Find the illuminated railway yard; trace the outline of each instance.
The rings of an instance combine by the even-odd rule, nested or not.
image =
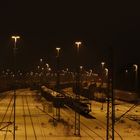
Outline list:
[[[90,101],[91,105],[91,112],[87,115],[81,115],[80,122],[80,136],[74,136],[74,117],[75,111],[69,107],[65,105],[60,109],[60,119],[58,122],[56,115],[56,109],[53,105],[51,101],[48,101],[44,98],[39,95],[37,91],[28,89],[21,89],[16,91],[16,140],[54,140],[58,139],[63,140],[106,140],[106,103],[103,103],[103,110],[101,110],[102,103],[92,100]],[[118,140],[133,140],[131,139],[140,140],[139,128],[140,130],[140,105],[133,106],[133,104],[116,100],[116,119],[122,116],[120,120],[116,121],[115,128],[115,139]],[[1,96],[0,101],[0,140],[12,140],[13,136],[13,91],[4,92]],[[130,109],[130,111],[125,114],[124,113]],[[111,140],[111,135],[110,138]]]

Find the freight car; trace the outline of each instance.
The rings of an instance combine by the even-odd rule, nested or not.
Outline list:
[[[51,101],[52,101],[55,107],[60,107],[64,106],[64,99],[65,97],[61,94],[48,88],[45,86],[41,86],[41,94],[46,100]]]
[[[91,85],[87,88],[84,88],[82,89],[80,94],[83,96],[93,100],[104,102],[105,102],[108,94],[108,90],[107,88],[97,87],[95,85]],[[138,93],[127,91],[122,90],[114,89],[115,99],[116,99],[128,102],[133,102],[137,101],[139,97]],[[111,93],[109,95],[111,98]]]
[[[137,101],[139,97],[138,98],[138,93],[126,91],[120,90],[114,90],[115,94],[115,98],[119,100],[121,100],[129,102],[136,102]]]
[[[71,98],[67,97],[65,104],[72,109],[81,114],[88,114],[91,110],[88,104],[86,103],[81,102],[83,101],[79,101],[76,99]]]
[[[69,96],[63,92],[61,93],[59,93],[47,88],[46,86],[42,86],[41,89],[41,94],[46,100],[51,101],[52,101],[55,107],[61,107],[65,105],[69,107],[77,112],[81,113],[82,114],[87,114],[91,111],[89,105],[85,103],[84,103],[81,101],[76,100],[74,97],[70,96]]]

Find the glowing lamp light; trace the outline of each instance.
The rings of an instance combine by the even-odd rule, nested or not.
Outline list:
[[[138,69],[138,65],[136,64],[135,64],[132,66],[135,67],[135,71],[139,70]]]
[[[105,74],[108,75],[108,70],[109,69],[105,68]]]
[[[80,42],[75,42],[76,45],[80,45],[83,44],[79,41]]]
[[[61,48],[58,47],[56,48],[57,52],[57,57],[59,57],[59,52]]]
[[[105,62],[101,62],[101,65],[104,66],[105,64]]]
[[[20,39],[20,36],[13,36],[10,38],[14,39],[15,43],[17,42],[17,39]]]
[[[56,50],[59,51],[60,51],[61,48],[58,48],[57,46]]]

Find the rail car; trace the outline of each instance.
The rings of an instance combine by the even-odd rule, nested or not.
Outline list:
[[[84,103],[81,101],[76,100],[74,97],[70,96],[69,96],[63,92],[61,93],[59,93],[47,88],[46,86],[42,86],[41,89],[41,94],[46,100],[51,101],[52,101],[55,107],[63,107],[65,105],[69,107],[77,112],[81,113],[82,114],[88,114],[91,110],[88,104],[86,103]]]
[[[136,102],[138,99],[139,98],[137,93],[127,91],[119,90],[115,90],[114,89],[115,99],[120,100],[127,102]],[[100,92],[95,92],[94,95],[94,99],[100,101],[106,101],[107,96],[107,92],[99,93]],[[111,98],[111,94],[110,92],[110,96]]]
[[[87,114],[91,111],[91,107],[88,105],[90,104],[84,103],[81,101],[79,101],[76,99],[71,98],[67,97],[66,100],[65,104],[72,109],[81,114]]]
[[[121,100],[129,102],[136,102],[139,98],[138,93],[126,91],[120,90],[114,90],[115,94],[115,98],[119,100]]]
[[[138,94],[133,92],[126,91],[120,90],[115,90],[114,89],[115,99],[120,100],[127,102],[136,102],[138,99]],[[105,102],[107,97],[107,93],[101,92],[103,93],[96,92],[95,91],[93,100],[104,102]],[[110,96],[111,99],[111,92],[109,96]]]
[[[65,94],[65,105],[69,107],[77,112],[81,113],[82,114],[89,114],[87,113],[91,112],[91,104],[88,99],[89,98],[87,98],[80,96],[80,100],[77,99],[75,94],[72,93],[67,91],[66,93],[63,89],[61,92],[64,96]]]
[[[91,85],[87,88],[82,88],[81,93],[80,91],[80,95],[88,98],[94,100],[102,102],[105,102],[108,94],[108,89],[106,88],[97,87],[94,83],[93,85]],[[131,91],[130,93],[130,91],[126,91],[122,90],[114,89],[115,99],[116,99],[128,102],[135,102],[140,99],[140,95],[139,95],[140,93],[136,93]],[[111,98],[111,93],[109,95]]]
[[[64,106],[64,99],[65,97],[61,94],[48,88],[45,86],[41,86],[41,94],[46,100],[51,101],[52,101],[55,107],[60,107]]]
[[[114,90],[115,98],[116,99],[128,102],[136,102],[138,99],[139,98],[138,93],[128,91],[120,90],[116,90],[118,89]],[[99,101],[104,101],[102,102],[106,101],[107,96],[108,92],[109,91],[105,90],[101,92],[96,91],[92,92],[89,91],[90,97],[92,97],[92,99]],[[109,96],[111,97],[111,92]]]

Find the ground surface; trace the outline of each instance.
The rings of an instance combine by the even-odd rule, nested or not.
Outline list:
[[[55,139],[64,140],[106,140],[106,103],[103,104],[103,109],[101,111],[102,103],[94,101],[91,101],[92,106],[92,112],[89,114],[92,116],[81,116],[81,135],[82,136],[78,137],[74,135],[74,111],[70,109],[65,107],[61,109],[61,121],[56,121],[56,109],[52,106],[51,102],[47,102],[42,98],[38,98],[36,91],[32,91],[28,89],[24,89],[20,90],[16,90],[16,94],[16,140],[57,140]],[[115,140],[139,140],[140,138],[140,132],[139,134],[140,128],[140,106],[137,106],[128,113],[117,122],[115,126]],[[13,136],[13,91],[2,93],[0,100],[0,140],[12,140]],[[116,101],[117,105],[116,106],[116,116],[117,118],[123,114],[127,110],[132,106],[132,104],[126,103],[120,101]]]

